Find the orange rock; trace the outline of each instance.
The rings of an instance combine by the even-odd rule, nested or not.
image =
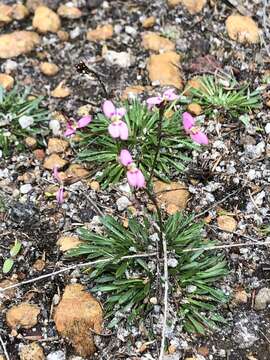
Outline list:
[[[233,232],[236,230],[237,224],[236,220],[232,217],[227,215],[222,215],[217,218],[218,227],[222,230],[229,232]]]
[[[45,267],[45,261],[41,259],[37,259],[33,265],[33,268],[38,271],[41,272]]]
[[[39,6],[35,11],[34,17],[32,23],[33,28],[35,28],[41,33],[45,33],[50,32],[57,33],[61,26],[61,22],[59,16],[54,11],[49,8],[45,6]]]
[[[61,81],[55,89],[51,92],[51,96],[57,98],[63,98],[67,97],[71,94],[71,90],[66,86],[65,85],[65,81]]]
[[[142,24],[143,28],[147,29],[153,27],[155,25],[156,21],[156,17],[152,16],[147,18],[142,22]]]
[[[198,76],[193,78],[188,81],[185,87],[184,94],[184,95],[188,96],[192,96],[192,91],[190,90],[194,89],[203,90],[204,88],[204,84],[203,86],[201,77]]]
[[[5,73],[1,74],[0,75],[0,84],[4,89],[8,91],[12,89],[14,85],[14,81],[13,77],[7,74],[3,74]]]
[[[82,243],[77,236],[62,236],[58,239],[57,244],[60,248],[60,250],[64,252],[69,250],[75,248]]]
[[[56,64],[47,62],[42,62],[39,66],[40,70],[44,75],[48,76],[52,76],[56,75],[59,71],[59,67]]]
[[[165,206],[166,210],[169,214],[173,214],[186,208],[187,202],[189,197],[189,193],[185,184],[180,182],[176,182],[166,183],[158,180],[154,182],[154,191],[156,195],[159,202],[160,203]]]
[[[59,30],[57,33],[57,35],[61,41],[68,41],[69,37],[69,33],[65,31]]]
[[[26,18],[29,14],[27,7],[20,3],[19,3],[12,5],[12,15],[13,19],[18,20],[22,20]]]
[[[19,305],[14,306],[7,311],[6,316],[7,325],[11,328],[15,328],[20,327],[27,329],[31,328],[37,324],[37,316],[38,316],[40,312],[40,308],[38,306],[27,303],[22,303]]]
[[[69,145],[69,143],[65,140],[57,138],[50,138],[48,142],[48,146],[47,150],[48,154],[57,153],[64,153],[67,149]]]
[[[142,45],[146,50],[150,50],[158,52],[160,51],[165,52],[171,51],[175,50],[175,44],[167,38],[163,37],[156,33],[152,32],[147,32],[142,35]]]
[[[179,65],[180,57],[177,53],[173,52],[167,52],[163,54],[151,55],[148,61],[147,68],[149,73],[149,77],[152,82],[157,82],[161,85],[171,85],[181,90],[183,83],[179,69]]]
[[[134,85],[126,88],[123,92],[121,98],[122,100],[126,100],[133,95],[134,96],[138,95],[143,93],[145,89],[145,87],[140,85]]]
[[[100,184],[96,181],[91,181],[90,186],[91,190],[98,191],[100,190]]]
[[[25,145],[31,149],[34,149],[37,145],[37,140],[35,138],[31,137],[26,137],[25,140]]]
[[[90,357],[95,351],[95,346],[91,329],[98,333],[102,331],[103,314],[102,309],[99,303],[90,293],[86,292],[84,286],[77,284],[74,284],[66,286],[62,299],[57,307],[54,315],[54,319],[57,331],[63,336],[67,338],[75,349],[77,354],[83,357]]]
[[[102,41],[112,38],[113,34],[113,26],[110,24],[109,24],[102,26],[98,26],[97,28],[93,30],[89,30],[87,33],[87,40],[95,42]]]
[[[187,9],[189,13],[193,15],[202,11],[203,8],[206,4],[207,0],[181,0],[182,5]]]
[[[89,177],[89,171],[82,166],[78,164],[71,164],[65,173],[66,177],[66,181],[70,182],[75,182],[87,177],[88,175]]]
[[[43,149],[37,149],[33,151],[34,155],[34,158],[35,156],[36,160],[41,161],[43,161],[45,157],[45,153]]]
[[[188,105],[187,110],[191,113],[196,116],[200,115],[202,112],[202,108],[199,104],[195,103],[192,103]]]
[[[12,20],[12,7],[8,5],[2,4],[0,4],[0,28],[3,25],[10,23]]]
[[[72,6],[69,6],[61,4],[58,9],[57,11],[58,15],[59,15],[64,18],[73,19],[77,19],[81,17],[82,15],[82,13],[80,9],[76,7]]]
[[[0,58],[6,59],[19,56],[19,55],[27,53],[33,50],[34,47],[40,43],[40,39],[39,35],[34,32],[28,31],[15,31],[12,33],[0,35]],[[13,45],[16,44],[16,46]]]
[[[53,154],[51,155],[45,159],[44,165],[43,165],[45,169],[52,170],[56,167],[59,169],[63,168],[68,162],[60,157],[60,156],[56,154]]]
[[[260,36],[258,27],[254,20],[250,17],[248,16],[244,16],[237,14],[233,14],[228,17],[226,21],[226,27],[228,34],[231,39],[239,42],[240,43],[249,43],[254,44],[259,42],[260,40]]]

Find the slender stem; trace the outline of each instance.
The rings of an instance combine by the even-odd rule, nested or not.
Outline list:
[[[38,277],[15,284],[4,288],[0,288],[0,294],[10,289],[17,288],[19,287],[27,284],[36,282],[40,280],[54,276],[67,271],[72,270],[76,268],[82,268],[96,265],[100,263],[118,261],[116,262],[122,261],[127,259],[140,258],[145,258],[154,256],[158,255],[154,252],[152,253],[146,253],[130,255],[121,257],[120,259],[116,259],[112,257],[101,259],[98,260],[85,263],[81,263],[72,265],[63,269],[49,273],[50,274],[45,274]]]
[[[157,145],[155,154],[152,165],[149,178],[148,180],[148,184],[150,184],[151,181],[154,174],[155,169],[158,156],[160,152],[161,143],[162,137],[162,128],[163,118],[165,110],[165,108],[164,104],[160,107],[159,112],[158,126],[157,133]]]

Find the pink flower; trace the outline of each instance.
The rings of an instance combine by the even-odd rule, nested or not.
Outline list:
[[[77,129],[79,129],[85,127],[92,121],[92,117],[89,115],[85,115],[87,116],[83,116],[76,124],[69,121],[67,124],[67,128],[64,134],[66,137],[70,136],[76,133]]]
[[[127,167],[128,166],[133,163],[133,160],[131,155],[129,151],[125,149],[121,150],[119,158],[120,162],[122,165]]]
[[[116,108],[112,102],[108,100],[106,100],[103,104],[102,108],[103,108],[104,115],[110,119],[111,119],[112,123],[109,125],[108,130],[109,134],[114,138],[119,138],[122,140],[127,140],[128,138],[129,133],[128,128],[125,122],[120,119],[126,114],[126,109],[124,108]]]
[[[62,204],[64,201],[64,190],[62,186],[61,186],[56,193],[56,199],[59,204]]]
[[[112,138],[119,138],[122,140],[127,140],[128,138],[128,128],[126,124],[126,123],[121,120],[116,120],[118,121],[114,121],[109,125],[108,130],[108,131]]]
[[[163,102],[167,101],[170,102],[175,100],[178,99],[179,96],[176,94],[174,89],[168,89],[168,90],[164,92],[162,96],[152,97],[148,98],[146,101],[147,105],[149,110],[151,110],[153,106],[159,105]]]
[[[106,117],[110,118],[112,121],[116,120],[120,120],[126,113],[126,109],[124,108],[116,108],[112,102],[108,100],[106,100],[103,104],[103,111]]]
[[[199,128],[195,126],[196,124],[196,122],[192,115],[187,112],[186,112],[184,113],[183,114],[183,126],[186,133],[190,135],[191,139],[195,142],[202,145],[207,145],[209,142],[208,138]]]
[[[144,188],[145,186],[145,179],[143,173],[137,168],[135,164],[131,164],[134,165],[129,167],[131,168],[127,171],[127,175],[128,183],[132,186],[136,188]]]

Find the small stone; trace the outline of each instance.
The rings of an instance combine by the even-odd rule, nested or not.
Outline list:
[[[14,306],[7,311],[6,316],[7,325],[11,328],[17,329],[15,328],[20,327],[27,329],[29,329],[36,325],[38,320],[37,321],[37,316],[38,316],[40,312],[40,308],[38,306],[27,303],[22,303],[19,305]]]
[[[226,215],[222,215],[217,218],[218,227],[222,230],[229,232],[233,232],[235,231],[237,227],[237,223],[235,219],[233,217]]]
[[[18,21],[21,20],[25,19],[29,14],[27,7],[20,3],[19,3],[12,5],[12,15],[13,19],[18,20]]]
[[[59,71],[59,67],[55,64],[47,62],[42,62],[39,67],[42,73],[47,76],[52,76],[56,75]]]
[[[186,8],[191,15],[193,15],[202,11],[203,8],[206,4],[207,0],[181,0],[182,5]]]
[[[113,36],[113,26],[110,24],[109,24],[102,26],[98,26],[97,28],[93,30],[89,30],[87,33],[87,40],[95,42],[104,41],[112,38]]]
[[[202,83],[202,79],[199,77],[195,77],[191,79],[187,82],[187,83],[185,87],[184,94],[186,96],[192,96],[192,89],[199,90],[204,90],[203,84]]]
[[[126,100],[130,98],[134,98],[138,95],[143,93],[146,87],[138,85],[133,85],[135,86],[130,86],[125,89],[121,97],[122,100]]]
[[[60,350],[56,351],[55,351],[48,354],[46,360],[66,360],[66,357],[64,352]]]
[[[57,11],[58,15],[59,15],[64,18],[73,19],[77,19],[81,17],[82,15],[82,13],[80,9],[76,7],[72,6],[65,5],[61,4]]]
[[[57,98],[63,98],[67,97],[71,94],[71,90],[66,86],[65,85],[63,80],[62,82],[60,82],[58,86],[51,92],[51,96]]]
[[[36,9],[40,6],[44,5],[44,0],[26,0],[26,6],[29,11],[33,13],[34,13]]]
[[[151,16],[151,17],[146,18],[142,23],[143,28],[147,29],[152,27],[154,26],[156,22],[156,18],[155,16]]]
[[[260,36],[258,27],[254,20],[250,17],[248,16],[244,16],[237,14],[233,14],[228,17],[226,21],[226,27],[228,34],[231,39],[239,42],[240,43],[248,43],[252,44],[259,43],[260,39]]]
[[[235,304],[246,304],[248,300],[248,295],[245,290],[241,289],[236,291],[235,291],[232,302]]]
[[[179,69],[179,65],[180,57],[177,53],[173,52],[167,52],[163,54],[151,55],[148,61],[147,68],[149,73],[149,77],[152,82],[158,82],[160,86],[170,85],[174,86],[178,89],[182,89],[183,83]]]
[[[127,68],[134,64],[135,60],[135,58],[131,53],[127,52],[118,52],[111,50],[106,50],[102,55],[108,65],[112,65],[110,66],[116,65],[122,68]]]
[[[199,104],[195,103],[192,103],[188,105],[187,110],[191,113],[196,116],[199,116],[202,112],[202,108]]]
[[[60,156],[56,154],[53,154],[51,155],[45,159],[44,164],[44,168],[48,170],[53,170],[55,166],[56,167],[59,169],[62,169],[68,162],[60,157]]]
[[[22,194],[26,194],[30,192],[32,189],[32,185],[30,184],[23,184],[22,186],[21,184],[20,191]]]
[[[41,272],[45,267],[45,261],[41,259],[37,259],[33,265],[33,268],[38,271]]]
[[[28,52],[32,51],[34,47],[40,43],[40,39],[39,35],[34,32],[28,31],[15,31],[8,34],[0,35],[0,58],[6,59],[16,57],[22,54],[28,53]],[[16,44],[16,46],[13,45]]]
[[[4,73],[0,74],[0,84],[4,89],[8,91],[12,89],[14,85],[14,81],[13,77],[7,74],[2,74]]]
[[[268,136],[270,133],[270,123],[267,123],[265,127],[265,131]]]
[[[35,149],[33,153],[36,160],[41,161],[43,161],[45,157],[45,153],[43,149]]]
[[[125,219],[123,219],[122,223],[124,228],[128,228],[129,226],[129,221],[126,217]]]
[[[99,191],[100,189],[100,184],[96,181],[91,181],[90,186],[91,190],[95,191]]]
[[[152,32],[147,32],[142,35],[142,45],[146,50],[150,50],[158,52],[166,52],[175,50],[175,44],[167,38],[163,37],[156,33]]]
[[[45,33],[50,32],[57,33],[61,26],[61,22],[59,17],[54,11],[49,8],[45,6],[39,6],[35,11],[34,17],[33,19],[32,26],[37,29],[40,33]]]
[[[131,205],[131,203],[129,199],[125,196],[122,196],[118,199],[117,199],[116,203],[118,211],[122,211],[126,209],[127,207]]]
[[[54,136],[60,135],[61,131],[61,127],[59,121],[55,119],[51,119],[53,120],[50,120],[49,124],[49,128],[51,129]]]
[[[69,37],[69,33],[65,31],[59,30],[57,33],[58,38],[62,41],[65,42],[63,41],[68,41]]]
[[[4,304],[4,302],[10,300],[15,297],[16,293],[16,289],[14,287],[13,289],[5,290],[2,294],[1,292],[0,301],[0,310],[1,310]],[[0,281],[0,289],[3,289],[16,284],[16,281],[15,281],[11,279],[5,279]]]
[[[168,348],[168,353],[170,354],[174,354],[175,353],[177,349],[175,345],[170,345]]]
[[[173,258],[169,258],[171,259],[168,259],[168,267],[174,268],[177,267],[178,263],[177,259]]]
[[[86,0],[86,5],[88,9],[92,10],[97,8],[102,4],[104,0]]]
[[[180,182],[174,182],[168,183],[170,184],[158,180],[154,182],[154,191],[157,197],[158,202],[165,206],[167,212],[169,207],[173,205],[174,209],[178,211],[183,210],[186,208],[188,199],[189,197],[189,193],[185,184]]]
[[[48,146],[47,150],[48,154],[57,153],[64,153],[67,149],[69,145],[69,143],[65,140],[57,138],[50,138],[48,142]]]
[[[57,244],[60,248],[60,250],[64,252],[77,247],[78,245],[82,244],[82,240],[81,242],[78,237],[74,236],[62,236],[58,239]]]
[[[23,129],[29,128],[34,122],[34,118],[31,116],[24,115],[20,117],[19,120],[18,120],[21,127]]]
[[[270,288],[265,287],[260,289],[255,298],[254,308],[257,310],[261,310],[265,309],[270,302]]]
[[[172,215],[178,212],[179,211],[179,207],[177,205],[173,204],[168,204],[166,210],[166,211],[168,215]]]
[[[32,343],[28,345],[25,345],[21,348],[19,353],[20,359],[21,360],[45,360],[45,358],[43,350],[41,346],[36,343]]]
[[[25,140],[25,144],[28,148],[33,149],[35,149],[37,145],[37,140],[35,138],[31,137],[26,137]]]
[[[0,27],[9,23],[12,21],[12,7],[8,5],[2,4],[0,4]]]
[[[102,332],[103,313],[101,305],[99,303],[90,293],[86,292],[84,286],[77,284],[67,285],[66,287],[61,301],[55,310],[54,319],[57,331],[64,337],[66,337],[75,349],[77,354],[83,357],[89,358],[96,351],[93,336],[93,330],[98,333]]]
[[[71,164],[65,173],[66,179],[69,183],[73,183],[78,181],[89,176],[89,171],[82,166],[83,165],[75,164]]]
[[[199,354],[205,357],[207,357],[209,354],[209,348],[205,346],[200,346],[200,348],[199,346],[197,350],[198,354]]]
[[[149,300],[150,303],[154,305],[157,305],[158,303],[158,301],[156,297],[151,297]]]

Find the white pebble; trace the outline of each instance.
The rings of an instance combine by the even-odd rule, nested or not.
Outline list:
[[[19,123],[23,130],[24,129],[25,129],[31,126],[34,122],[34,118],[30,116],[29,116],[24,115],[19,118]]]
[[[32,185],[30,184],[23,184],[22,186],[21,184],[20,191],[22,194],[26,194],[30,192],[32,188]]]

